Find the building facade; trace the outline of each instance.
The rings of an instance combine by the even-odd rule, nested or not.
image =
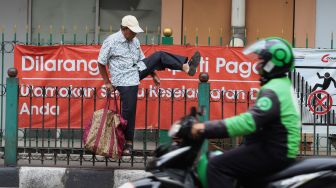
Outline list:
[[[39,32],[41,41],[47,41],[50,33],[54,34],[55,42],[61,39],[59,33],[63,33],[67,36],[77,33],[79,37],[89,32],[90,43],[95,43],[99,35],[102,41],[109,33],[117,31],[120,26],[120,19],[127,14],[132,14],[138,17],[141,25],[147,32],[147,43],[157,43],[157,35],[162,33],[163,28],[169,27],[173,29],[174,44],[180,44],[187,43],[191,45],[195,44],[198,36],[198,45],[209,45],[208,37],[212,39],[210,45],[229,45],[235,31],[232,25],[237,9],[239,14],[243,17],[241,23],[243,27],[242,33],[247,44],[264,37],[271,36],[280,36],[294,43],[296,47],[331,48],[332,33],[336,30],[336,22],[330,22],[333,18],[333,7],[336,7],[336,1],[328,0],[209,0],[100,0],[2,0],[0,8],[0,26],[2,31],[6,31],[8,37],[16,31],[18,40],[24,40],[28,31],[30,41],[36,41]],[[145,33],[139,36],[141,41],[145,42]],[[235,2],[241,3],[234,7]],[[222,37],[222,41],[218,40]]]

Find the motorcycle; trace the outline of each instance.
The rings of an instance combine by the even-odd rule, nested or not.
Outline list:
[[[151,173],[151,176],[123,184],[120,188],[207,188],[206,168],[209,159],[217,155],[223,154],[221,150],[202,152],[202,147],[205,139],[200,137],[194,139],[190,133],[193,124],[198,121],[198,116],[202,114],[195,109],[197,108],[192,108],[190,115],[182,118],[179,122],[172,125],[168,133],[173,141],[168,144],[159,146],[155,151],[155,157],[146,165],[146,171]],[[249,187],[282,188],[336,188],[336,159],[332,158],[310,158],[308,159],[298,160],[293,164],[279,172],[270,175],[261,179],[255,180],[255,182],[237,182],[236,187],[239,188]]]

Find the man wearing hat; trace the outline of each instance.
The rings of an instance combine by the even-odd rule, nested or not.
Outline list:
[[[196,73],[196,69],[200,61],[200,54],[197,50],[191,58],[160,51],[154,53],[148,57],[145,57],[143,52],[141,49],[139,40],[136,37],[137,33],[143,32],[136,17],[129,15],[122,18],[121,26],[121,30],[107,37],[103,43],[98,58],[99,70],[105,85],[109,91],[119,90],[122,106],[121,114],[128,122],[125,132],[126,143],[124,149],[124,154],[131,154],[133,148],[132,144],[133,142],[135,122],[138,86],[141,80],[149,75],[151,75],[155,84],[158,86],[160,81],[154,70],[163,70],[167,68],[174,70],[181,70],[191,76],[192,76]],[[106,66],[110,72],[111,79],[108,78]]]

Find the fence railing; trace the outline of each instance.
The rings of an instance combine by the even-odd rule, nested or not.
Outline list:
[[[255,101],[255,92],[214,90],[198,88],[198,95],[208,92],[208,99],[200,101],[201,100],[193,98],[189,99],[186,93],[184,98],[174,97],[174,90],[170,99],[162,99],[160,94],[157,98],[150,98],[146,89],[144,97],[139,99],[145,101],[145,120],[143,128],[136,130],[134,144],[135,150],[133,155],[124,157],[120,160],[115,160],[95,155],[84,150],[82,140],[83,130],[85,122],[82,120],[79,127],[73,128],[71,125],[71,119],[67,119],[65,125],[60,124],[57,118],[57,112],[54,116],[54,124],[50,125],[45,124],[47,120],[43,110],[41,118],[38,125],[32,126],[33,119],[31,117],[26,121],[23,122],[19,120],[19,129],[14,126],[17,112],[10,110],[15,108],[8,107],[13,104],[8,103],[5,111],[10,113],[6,118],[6,125],[11,126],[13,129],[6,129],[6,139],[1,139],[0,141],[5,144],[1,145],[0,152],[6,150],[6,156],[7,164],[16,164],[18,158],[19,163],[37,164],[44,165],[65,165],[88,166],[109,166],[129,164],[132,166],[140,164],[146,165],[147,161],[151,156],[160,142],[160,125],[161,121],[158,121],[159,125],[154,128],[150,126],[148,118],[154,114],[148,112],[149,103],[155,104],[158,108],[157,114],[158,118],[169,115],[169,123],[173,122],[177,119],[187,114],[190,107],[208,103],[209,114],[209,119],[222,119],[246,111]],[[18,104],[24,100],[29,102],[27,108],[32,110],[34,101],[40,100],[42,101],[51,100],[58,101],[64,99],[69,100],[68,107],[70,109],[74,105],[80,104],[81,112],[79,116],[83,117],[82,113],[87,110],[94,111],[96,106],[84,106],[84,100],[93,100],[96,105],[98,100],[105,100],[95,95],[89,98],[85,98],[84,92],[78,92],[78,95],[71,95],[71,92],[64,96],[58,95],[60,88],[56,87],[54,91],[56,95],[51,95],[46,86],[40,88],[42,92],[37,94],[33,92],[32,87],[28,87],[28,92],[22,94],[19,90],[25,86],[19,85],[13,88],[13,83],[7,80],[6,90],[7,100],[14,101]],[[315,155],[326,156],[336,156],[336,138],[335,134],[331,134],[333,126],[329,121],[318,124],[303,124],[312,128],[312,132],[308,132],[302,131],[300,155],[303,156]],[[296,92],[301,113],[305,110],[309,112],[309,116],[314,118],[319,116],[314,113],[307,110],[307,100],[302,100],[302,96],[307,96],[307,93],[301,93],[307,89],[294,83],[304,83],[297,75],[293,80],[294,72],[291,76],[296,89],[299,88]],[[210,140],[211,144],[215,144],[225,149],[236,147],[242,143],[242,138],[234,138],[232,139],[222,139]],[[169,109],[162,107],[162,100],[171,104]],[[176,107],[183,108],[180,114],[176,114]],[[330,117],[331,122],[335,122],[334,111]],[[16,101],[12,91],[15,90],[18,95]],[[320,133],[319,129],[325,129],[324,133]],[[73,101],[79,99],[79,104]],[[181,94],[181,90],[175,91]],[[308,117],[308,113],[304,116]]]
[[[86,111],[94,112],[97,108],[98,101],[106,102],[106,98],[102,98],[99,94],[104,88],[77,88],[78,92],[73,92],[76,88],[65,87],[31,86],[19,85],[17,78],[11,77],[7,79],[6,101],[8,105],[12,100],[11,108],[6,108],[6,125],[6,142],[4,146],[6,151],[5,160],[5,165],[11,165],[16,164],[16,155],[20,161],[25,161],[29,164],[34,164],[38,161],[42,164],[60,164],[73,165],[74,163],[81,166],[90,164],[94,166],[102,163],[108,166],[115,164],[119,165],[130,162],[133,167],[134,163],[141,163],[146,164],[147,159],[158,146],[160,139],[160,125],[161,121],[160,116],[167,115],[171,118],[168,123],[174,122],[178,117],[174,108],[177,103],[185,109],[181,112],[180,117],[185,116],[190,105],[196,106],[198,100],[194,98],[188,99],[187,91],[182,91],[184,97],[174,97],[176,92],[181,94],[181,89],[179,91],[172,89],[170,98],[162,99],[159,88],[157,98],[154,100],[149,97],[148,89],[145,89],[145,95],[137,100],[145,103],[145,109],[141,109],[145,115],[145,122],[141,129],[137,129],[134,142],[134,151],[132,155],[124,157],[119,160],[114,160],[95,155],[84,150],[82,138],[85,123],[83,112]],[[59,115],[57,105],[61,100],[66,100],[67,111],[76,106],[80,106],[80,113],[78,114],[80,121],[80,126],[73,126],[70,114],[65,121],[61,122],[58,118]],[[158,124],[155,128],[151,127],[147,118],[153,115],[148,113],[149,108],[148,104],[154,102],[158,107]],[[54,101],[55,106],[53,113],[46,111],[46,102]],[[28,117],[20,119],[20,108],[28,114]],[[162,102],[169,103],[171,111],[167,111],[167,106],[163,108]],[[93,105],[84,105],[84,100],[93,101]],[[34,110],[40,113],[39,116],[32,116]],[[34,109],[37,103],[41,104],[41,109]],[[88,95],[88,90],[92,91],[93,95]],[[15,97],[13,93],[19,94]],[[14,112],[11,109],[19,110]],[[48,114],[53,116],[47,117]],[[0,150],[3,150],[3,146]]]

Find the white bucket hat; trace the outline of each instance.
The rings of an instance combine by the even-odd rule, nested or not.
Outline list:
[[[135,16],[129,15],[122,17],[122,21],[121,25],[125,27],[129,27],[128,28],[135,33],[137,33],[144,32],[142,28],[140,28],[139,23]]]

